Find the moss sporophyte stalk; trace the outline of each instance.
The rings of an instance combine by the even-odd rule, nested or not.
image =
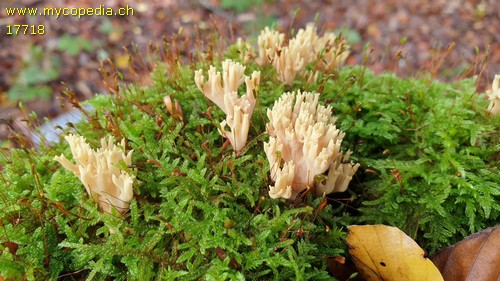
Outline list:
[[[76,108],[80,108],[85,119],[64,129],[60,142],[47,147],[42,140],[40,150],[24,147],[0,153],[0,278],[19,280],[84,279],[149,280],[332,280],[328,258],[342,256],[349,259],[345,242],[347,226],[355,224],[384,224],[398,227],[431,255],[470,234],[497,224],[500,218],[500,176],[498,163],[500,152],[499,116],[495,114],[498,78],[486,94],[475,93],[474,78],[445,84],[426,76],[419,78],[400,78],[393,74],[375,75],[361,66],[341,67],[350,49],[343,40],[330,33],[319,35],[311,24],[291,38],[267,27],[255,40],[240,40],[222,53],[200,50],[187,65],[176,59],[181,53],[167,53],[167,62],[155,62],[151,86],[112,84],[119,76],[107,84],[112,94],[99,94],[82,104],[71,98]]]

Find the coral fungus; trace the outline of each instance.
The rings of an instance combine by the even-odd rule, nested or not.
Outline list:
[[[279,32],[274,30],[269,29],[269,27],[267,27],[263,30],[258,38],[258,47],[259,47],[258,51],[259,53],[256,59],[256,63],[261,66],[266,64],[274,57],[276,53],[282,46],[285,38],[285,34]]]
[[[275,185],[270,187],[269,195],[273,198],[279,198],[294,199],[301,191],[315,187],[315,192],[319,194],[345,191],[349,182],[359,166],[347,160],[351,151],[343,154],[341,150],[341,143],[345,134],[334,126],[336,119],[332,117],[332,109],[318,104],[319,93],[297,92],[284,93],[275,103],[272,109],[268,109],[267,114],[269,121],[267,128],[270,137],[269,142],[264,144],[264,149],[271,167],[271,178],[275,181]],[[314,186],[314,178],[318,175],[323,175],[327,170],[326,180]]]
[[[255,60],[257,64],[262,66],[268,63],[272,64],[276,70],[280,80],[287,85],[291,85],[297,74],[304,74],[306,65],[315,61],[318,61],[317,69],[327,72],[344,63],[349,53],[348,51],[349,47],[342,38],[336,37],[334,33],[330,32],[325,33],[322,37],[318,36],[316,28],[313,24],[308,24],[305,29],[300,29],[295,37],[290,39],[287,45],[284,45],[284,34],[271,30],[267,28],[263,30],[258,38],[258,56]]]
[[[490,102],[488,108],[488,112],[493,115],[499,115],[500,113],[500,75],[495,75],[494,81],[493,81],[491,90],[487,90],[486,93]]]
[[[104,212],[111,213],[114,207],[121,214],[126,213],[129,209],[129,205],[133,195],[133,185],[134,177],[118,167],[122,161],[126,165],[131,165],[132,150],[125,154],[123,150],[115,145],[112,137],[109,137],[107,142],[103,137],[101,140],[101,148],[94,151],[82,136],[69,135],[64,138],[69,144],[76,163],[75,165],[63,155],[56,156],[55,160],[72,172],[80,179],[89,195],[96,201]],[[121,146],[125,147],[125,141],[122,139]]]
[[[234,62],[228,59],[222,63],[222,80],[221,73],[216,71],[215,67],[211,66],[208,72],[208,81],[206,82],[201,70],[195,71],[195,82],[197,86],[203,93],[208,98],[218,106],[226,115],[226,120],[221,123],[221,135],[228,138],[235,152],[239,154],[246,144],[251,119],[256,102],[255,93],[260,81],[260,72],[254,71],[250,77],[244,75],[245,67],[239,63]],[[240,97],[238,95],[238,88],[244,81],[246,85],[246,94]],[[225,129],[226,125],[230,127],[230,132]]]

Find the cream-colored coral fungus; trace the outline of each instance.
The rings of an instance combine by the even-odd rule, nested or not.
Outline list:
[[[491,114],[495,116],[500,114],[500,75],[495,75],[495,77],[493,81],[491,90],[487,90],[486,93],[490,102],[488,108],[488,112]]]
[[[203,93],[208,98],[218,106],[226,115],[226,120],[221,123],[221,135],[228,138],[235,152],[239,154],[246,144],[251,119],[256,102],[254,93],[256,92],[260,81],[260,72],[254,71],[250,77],[244,75],[245,67],[239,63],[227,59],[222,64],[222,77],[220,72],[216,71],[215,67],[211,66],[208,72],[208,81],[206,82],[201,70],[195,71],[195,82],[197,86]],[[246,85],[246,93],[240,97],[238,95],[238,88],[244,81]],[[229,127],[229,131],[225,129],[226,125]]]
[[[248,64],[255,56],[254,51],[251,44],[240,37],[238,37],[235,45],[237,49],[239,54],[239,58],[243,63]]]
[[[300,52],[301,56],[306,64],[307,64],[315,60],[318,53],[316,47],[319,37],[317,33],[315,25],[311,23],[307,24],[305,29],[299,29],[295,37],[290,40],[288,45],[292,46]]]
[[[132,150],[125,154],[123,150],[115,145],[113,137],[109,137],[107,143],[104,137],[101,140],[101,148],[94,151],[82,136],[76,136],[71,134],[65,137],[70,146],[72,154],[76,164],[74,164],[63,155],[54,157],[62,166],[71,171],[81,180],[87,192],[99,205],[102,211],[111,214],[114,207],[120,214],[126,213],[129,209],[129,205],[133,195],[133,185],[134,177],[118,167],[122,164],[131,165]],[[121,146],[125,147],[125,141],[122,139]]]
[[[272,61],[272,64],[277,71],[278,77],[281,81],[287,85],[292,85],[295,78],[297,74],[302,72],[304,68],[306,63],[304,58],[302,55],[303,51],[298,41],[292,41],[289,45],[282,48],[280,52],[276,53]]]
[[[258,38],[258,45],[259,49],[258,52],[258,56],[255,61],[258,65],[263,66],[268,63],[273,59],[275,55],[281,48],[284,42],[285,38],[285,34],[279,32],[274,30],[269,29],[269,27],[265,27],[265,29],[261,31],[261,33]]]
[[[349,53],[348,51],[349,47],[344,41],[336,37],[334,33],[329,32],[320,37],[314,24],[310,23],[305,28],[298,31],[295,37],[290,39],[287,45],[284,45],[284,34],[268,29],[263,30],[258,38],[258,56],[255,61],[262,66],[268,63],[272,64],[276,70],[280,80],[287,85],[291,85],[297,75],[303,75],[307,64],[318,61],[317,69],[327,72],[331,71],[335,67],[344,63]],[[310,77],[317,77],[316,73],[311,73]]]
[[[350,151],[343,154],[341,150],[341,143],[345,134],[335,127],[335,119],[332,115],[332,109],[318,104],[319,94],[306,92],[302,93],[298,91],[284,94],[276,101],[272,109],[268,109],[267,114],[269,121],[266,128],[270,138],[268,142],[264,144],[264,149],[271,167],[270,171],[274,186],[270,186],[269,195],[273,198],[279,198],[294,199],[298,194],[306,189],[314,188],[315,193],[320,194],[345,191],[349,182],[360,165],[348,161]],[[325,181],[315,185],[315,176],[324,174],[328,171]]]
[[[319,57],[319,61],[318,68],[325,72],[331,72],[334,68],[344,64],[349,54],[349,45],[345,43],[345,40],[336,36],[333,32],[327,32],[321,37],[317,40],[314,47],[315,48],[315,52]]]
[[[168,95],[164,97],[164,103],[169,114],[174,118],[185,123],[186,121],[184,114],[179,102],[175,99],[169,95]]]

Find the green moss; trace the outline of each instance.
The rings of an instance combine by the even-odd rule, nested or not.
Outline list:
[[[174,279],[189,280],[203,278],[209,280],[241,279],[312,280],[329,279],[326,257],[346,254],[344,242],[345,226],[350,224],[381,223],[397,226],[414,238],[423,248],[432,253],[472,233],[497,223],[500,216],[499,119],[486,115],[486,101],[475,93],[473,79],[447,84],[426,78],[404,79],[388,74],[376,76],[361,67],[345,68],[331,75],[321,74],[317,82],[307,83],[299,78],[290,89],[279,84],[271,67],[262,67],[262,78],[248,143],[241,156],[237,157],[216,130],[224,114],[213,106],[208,115],[210,103],[195,86],[193,69],[207,68],[207,62],[194,65],[159,65],[151,76],[155,84],[148,87],[122,85],[116,95],[99,95],[87,102],[96,110],[75,128],[95,147],[101,137],[109,135],[127,139],[127,149],[134,149],[133,167],[122,167],[137,174],[130,211],[122,217],[102,213],[87,194],[76,176],[60,167],[53,157],[62,153],[69,155],[68,144],[63,143],[37,151],[29,149],[16,149],[1,156],[0,219],[0,274],[7,278],[48,279],[58,277],[100,279],[111,277],[120,280]],[[270,183],[269,168],[262,144],[267,138],[265,134],[266,111],[283,92],[298,89],[321,92],[321,103],[332,105],[337,124],[346,134],[343,143],[343,150],[351,149],[353,158],[362,165],[346,192],[323,199],[307,194],[296,203],[269,199],[267,190]],[[186,117],[185,124],[168,115],[162,98],[169,94],[179,101]],[[7,242],[19,245],[12,253]],[[252,64],[247,67],[247,73],[259,68]],[[230,52],[227,57],[238,57]]]

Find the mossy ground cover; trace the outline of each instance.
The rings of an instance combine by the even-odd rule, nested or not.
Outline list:
[[[194,70],[217,66],[226,58],[239,59],[237,48],[232,46],[222,56],[209,51],[197,54],[199,59],[186,64],[172,60],[157,64],[151,75],[152,86],[143,86],[118,84],[110,86],[112,93],[99,95],[87,102],[94,109],[85,111],[85,121],[64,128],[63,135],[71,132],[84,136],[93,147],[98,147],[100,138],[110,136],[126,140],[126,149],[134,149],[132,166],[115,163],[136,176],[130,211],[124,215],[102,213],[75,176],[53,160],[57,154],[71,155],[68,144],[64,142],[36,149],[27,148],[4,150],[1,157],[0,218],[0,273],[4,278],[40,280],[62,278],[72,279],[165,280],[223,280],[228,279],[331,280],[327,265],[328,256],[347,255],[345,241],[346,225],[382,223],[399,227],[431,254],[479,230],[498,224],[500,216],[500,178],[499,169],[500,147],[499,118],[487,115],[487,101],[476,92],[473,78],[446,85],[428,77],[402,79],[393,74],[374,75],[363,67],[344,67],[329,73],[321,73],[314,83],[301,76],[289,87],[279,82],[272,66],[259,67],[250,61],[245,72],[261,70],[261,81],[246,147],[238,157],[217,131],[224,114],[204,97],[194,83]],[[320,103],[332,106],[339,128],[346,133],[342,146],[344,151],[352,150],[351,159],[361,164],[346,193],[318,197],[306,192],[293,202],[268,198],[269,166],[264,150],[266,111],[282,93],[298,89],[320,93]],[[185,123],[168,113],[162,100],[167,94],[179,102],[185,117]]]

